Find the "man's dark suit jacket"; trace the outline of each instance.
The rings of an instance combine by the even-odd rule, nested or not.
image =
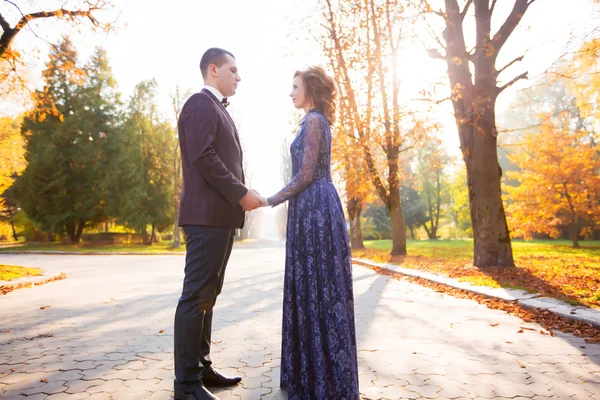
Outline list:
[[[229,228],[242,228],[244,223],[244,213],[238,201],[248,192],[244,184],[244,178],[242,162],[242,151],[236,127],[231,117],[215,96],[204,88],[200,93],[196,93],[187,100],[180,114],[178,122],[178,132],[182,158],[183,186],[180,201],[179,225],[199,225]]]

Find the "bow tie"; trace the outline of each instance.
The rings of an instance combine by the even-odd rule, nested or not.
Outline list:
[[[227,97],[225,97],[221,100],[221,103],[226,109],[230,103],[228,101]]]

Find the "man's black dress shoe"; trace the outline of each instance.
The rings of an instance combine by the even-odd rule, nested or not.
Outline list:
[[[193,392],[189,393],[181,393],[175,392],[174,397],[175,400],[220,400],[211,393],[204,387],[200,387],[200,388]]]
[[[243,379],[239,376],[229,377],[223,375],[213,368],[206,368],[203,373],[202,381],[205,386],[214,387],[226,387],[236,385]]]

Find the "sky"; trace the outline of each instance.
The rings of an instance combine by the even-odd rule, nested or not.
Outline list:
[[[134,86],[142,80],[156,78],[160,89],[156,99],[165,118],[174,118],[169,96],[178,84],[182,90],[199,91],[203,85],[198,65],[202,54],[209,47],[223,47],[235,55],[242,80],[229,109],[238,123],[254,187],[265,195],[271,195],[282,186],[280,175],[280,158],[282,137],[292,138],[294,129],[290,122],[297,115],[288,96],[294,71],[313,64],[326,64],[317,44],[295,38],[303,36],[301,21],[305,18],[317,19],[314,9],[316,0],[221,0],[217,1],[191,0],[115,0],[114,16],[118,14],[115,32],[108,34],[91,33],[84,29],[79,33],[65,23],[56,20],[39,22],[17,36],[14,46],[33,54],[37,48],[41,55],[30,59],[32,81],[39,83],[39,75],[48,47],[44,40],[56,42],[61,34],[69,34],[77,47],[82,61],[86,60],[97,45],[107,50],[114,75],[125,98],[132,94]],[[527,69],[533,78],[546,70],[563,52],[572,33],[579,35],[592,25],[590,0],[567,0],[546,0],[537,0],[528,11],[520,28],[507,44],[499,60],[499,65],[526,51],[525,61],[513,67],[505,76],[507,80]],[[402,81],[401,96],[405,102],[418,97],[419,90],[435,81],[446,81],[444,61],[430,59],[420,43],[408,43],[401,55],[400,74]],[[443,124],[442,137],[449,150],[458,157],[458,141],[450,103],[446,102],[438,111],[436,115]],[[43,8],[50,9],[59,2],[52,0],[24,0],[15,2],[26,11]],[[521,82],[512,89],[502,94],[499,100],[499,111],[507,107],[517,90],[531,83]],[[498,2],[498,18],[502,18],[514,1],[504,0]],[[17,17],[9,4],[0,0],[0,12],[9,12],[13,24]],[[3,104],[6,113],[15,110],[8,105]],[[425,33],[416,32],[421,38]]]

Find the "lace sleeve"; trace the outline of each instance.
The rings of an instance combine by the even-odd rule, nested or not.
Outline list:
[[[268,203],[273,207],[300,193],[308,187],[313,180],[317,164],[321,141],[324,134],[324,129],[322,125],[321,119],[317,113],[309,113],[306,117],[304,130],[303,156],[301,166],[299,171],[292,179],[289,184],[276,194],[268,199]]]

